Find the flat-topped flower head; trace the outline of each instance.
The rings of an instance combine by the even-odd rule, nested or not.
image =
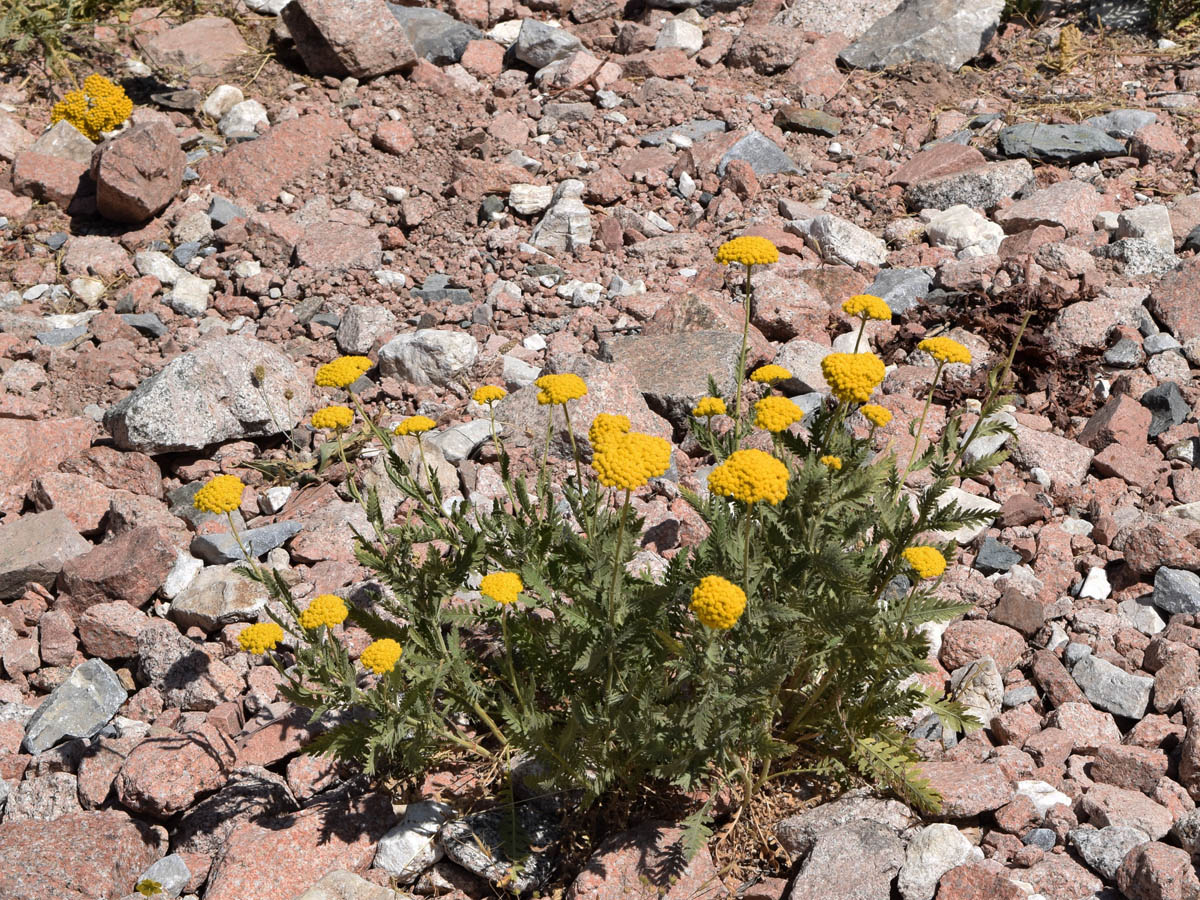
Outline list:
[[[717,494],[749,504],[764,501],[773,504],[781,502],[787,495],[789,474],[787,466],[777,458],[761,450],[755,449],[743,449],[736,451],[709,473],[708,482],[710,489]]]
[[[721,576],[711,575],[704,577],[693,591],[691,598],[691,608],[702,624],[715,630],[727,630],[733,627],[744,612],[747,600],[746,595],[742,589]]]
[[[865,319],[871,319],[883,321],[890,321],[892,317],[892,310],[882,298],[867,294],[858,294],[847,299],[842,305],[842,310],[848,315]]]
[[[705,396],[699,400],[692,411],[692,415],[696,417],[709,417],[717,415],[726,415],[726,406],[723,399],[719,397],[709,396]]]
[[[875,427],[886,427],[891,421],[893,417],[891,411],[884,407],[876,404],[864,404],[859,410]]]
[[[362,652],[360,660],[364,667],[379,675],[389,673],[394,669],[402,654],[402,648],[394,639],[384,638],[372,642]]]
[[[354,414],[350,408],[338,405],[331,405],[316,411],[311,418],[312,426],[317,429],[340,430],[350,427]]]
[[[197,510],[216,514],[233,512],[239,508],[245,485],[236,475],[220,475],[213,478],[195,493],[192,504]]]
[[[522,580],[516,572],[499,571],[484,576],[480,583],[480,592],[502,605],[508,605],[516,602],[520,593],[524,588]]]
[[[918,349],[922,350],[939,362],[944,364],[953,363],[970,364],[972,360],[970,351],[962,344],[948,337],[941,336],[923,339],[918,345]]]
[[[356,356],[343,356],[318,368],[314,380],[316,385],[326,387],[347,388],[356,381],[371,368],[372,364],[368,357]]]
[[[636,432],[623,433],[615,432],[604,437],[594,452],[592,464],[598,479],[605,486],[628,490],[634,490],[646,484],[650,478],[661,476],[670,467],[671,453],[671,444],[663,438]]]
[[[610,438],[628,433],[631,428],[631,423],[627,416],[621,414],[599,413],[593,419],[588,432],[588,437],[594,453],[599,452]]]
[[[299,624],[306,629],[314,629],[321,626],[332,628],[347,619],[348,611],[344,601],[340,597],[330,594],[323,594],[314,598],[298,618]]]
[[[827,455],[820,457],[820,463],[833,471],[840,471],[843,464],[841,458],[835,455]]]
[[[472,396],[475,403],[482,405],[489,405],[503,399],[507,394],[506,390],[498,386],[490,385],[483,385],[475,389]]]
[[[785,397],[769,396],[761,399],[756,403],[754,425],[773,433],[780,433],[802,418],[803,412],[793,401]]]
[[[91,140],[98,140],[103,132],[114,130],[132,114],[133,104],[123,88],[102,75],[92,74],[85,79],[81,90],[69,91],[53,108],[51,114],[51,124],[65,120]]]
[[[755,236],[741,236],[726,242],[719,247],[715,259],[720,264],[740,263],[746,266],[775,263],[779,257],[778,249],[775,244],[766,238]]]
[[[540,405],[565,405],[568,401],[581,398],[586,395],[588,391],[586,383],[577,375],[569,373],[544,375],[536,379],[534,383],[539,389],[537,400]]]
[[[847,403],[856,402],[865,404],[873,391],[884,379],[886,372],[884,364],[874,353],[864,352],[862,353],[832,353],[823,358],[821,365],[822,373],[833,394],[839,401]]]
[[[932,579],[941,576],[946,568],[946,561],[941,551],[931,546],[916,546],[905,549],[902,554],[903,557],[920,579]]]
[[[239,646],[246,652],[257,655],[262,654],[275,647],[285,637],[280,625],[274,622],[265,622],[251,625],[241,631],[238,636]]]
[[[774,364],[767,364],[756,369],[751,375],[750,380],[755,382],[769,385],[788,380],[792,378],[792,373],[784,367]]]
[[[431,419],[422,415],[415,415],[406,419],[393,428],[393,433],[398,436],[418,435],[431,430],[436,427],[436,423]]]

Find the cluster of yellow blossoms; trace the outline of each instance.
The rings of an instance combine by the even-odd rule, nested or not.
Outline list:
[[[702,624],[716,630],[727,630],[733,627],[743,613],[748,599],[742,589],[721,576],[711,575],[704,577],[693,591],[691,597],[691,607]]]
[[[792,377],[792,373],[784,367],[774,364],[770,364],[759,367],[751,374],[750,380],[757,383],[770,384],[788,380]]]
[[[508,605],[516,602],[520,593],[525,589],[520,576],[516,573],[504,571],[499,571],[484,576],[480,583],[480,592],[502,605]]]
[[[475,403],[482,405],[489,405],[502,399],[507,396],[507,392],[501,387],[492,385],[482,385],[473,392],[472,398]]]
[[[718,494],[750,505],[765,500],[773,505],[782,501],[787,495],[789,474],[787,466],[777,458],[761,450],[755,449],[742,449],[733,452],[723,463],[715,467],[708,476],[709,488]]]
[[[402,654],[402,648],[394,639],[384,638],[372,642],[361,652],[360,661],[364,667],[379,675],[386,674],[394,669]]]
[[[842,467],[842,459],[835,455],[827,455],[820,457],[819,461],[828,468],[835,471],[840,471]]]
[[[372,361],[366,356],[343,356],[318,368],[314,380],[316,385],[326,387],[347,388],[356,381],[372,367]]]
[[[866,294],[859,294],[851,297],[842,303],[842,309],[847,315],[870,319],[885,321],[890,321],[892,317],[892,311],[886,302],[877,296]]]
[[[630,431],[631,425],[627,416],[601,413],[594,418],[589,430],[589,440],[593,449],[593,465],[598,479],[604,486],[634,490],[646,484],[650,478],[664,474],[670,466],[671,444],[664,439],[656,436]]]
[[[874,353],[865,352],[861,353],[830,353],[821,362],[822,373],[832,393],[841,403],[865,403],[875,389],[883,380],[886,373],[884,364]]]
[[[928,546],[916,546],[905,549],[901,554],[921,580],[936,578],[942,575],[946,568],[946,560],[941,551],[934,547]]]
[[[803,412],[793,401],[785,397],[775,396],[769,396],[761,399],[756,403],[754,424],[772,433],[782,432],[802,418]]]
[[[285,637],[281,626],[274,622],[265,623],[253,624],[242,630],[238,636],[239,646],[245,651],[252,654],[260,655],[275,647]]]
[[[134,105],[121,86],[98,74],[92,74],[85,79],[81,90],[69,91],[53,108],[51,114],[51,124],[65,120],[91,140],[98,140],[103,132],[112,131],[130,117]]]
[[[354,413],[349,407],[338,405],[331,405],[317,411],[311,416],[311,421],[314,428],[319,429],[339,430],[347,428],[352,424]]]
[[[719,247],[715,259],[720,264],[740,263],[746,266],[761,264],[769,264],[778,261],[779,255],[778,248],[769,239],[753,236],[740,236],[724,243]]]
[[[193,507],[200,511],[218,514],[223,513],[231,513],[239,508],[245,484],[235,475],[220,475],[213,478],[196,492],[193,499]]]
[[[692,415],[698,417],[708,417],[726,414],[726,406],[723,399],[719,397],[705,396],[699,400],[692,411]]]
[[[414,415],[404,420],[393,429],[393,433],[398,436],[418,435],[431,430],[436,427],[436,423],[428,417],[421,415]]]
[[[330,594],[322,594],[313,599],[299,617],[298,622],[304,629],[313,629],[323,626],[332,628],[341,623],[347,618],[348,610],[344,602],[340,597]]]
[[[537,400],[540,405],[565,405],[568,401],[581,398],[586,395],[588,391],[586,383],[578,375],[568,373],[562,374],[542,375],[533,382],[539,389]]]
[[[918,343],[918,349],[924,351],[941,364],[955,363],[970,364],[972,360],[970,351],[960,343],[948,337],[941,336],[939,337],[927,338]]]
[[[859,410],[875,427],[885,427],[892,421],[892,415],[891,411],[884,407],[876,404],[864,404]]]

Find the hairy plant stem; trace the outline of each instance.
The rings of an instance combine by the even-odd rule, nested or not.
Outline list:
[[[503,458],[504,452],[497,433],[493,402],[489,402],[488,406],[492,441],[499,460]],[[506,474],[503,479],[506,492],[512,505],[512,512],[516,514],[518,506],[509,478]]]
[[[569,411],[566,402],[562,406],[567,429],[572,449],[577,479],[577,484],[581,494],[583,490],[583,482],[581,468],[580,456],[576,440],[569,415]]]
[[[354,474],[349,465],[344,449],[342,438],[342,429],[338,429],[335,433],[335,438],[339,456],[345,470],[348,488],[355,501],[362,505],[364,501],[355,482]]]
[[[227,511],[226,514],[231,532],[246,564],[257,571],[259,569],[256,558],[251,556],[244,544],[232,517],[232,511]]]
[[[750,592],[749,581],[749,565],[751,537],[753,522],[754,505],[750,503],[747,507],[745,522],[745,531],[743,549],[742,585],[743,591],[748,597]]]
[[[745,264],[746,272],[744,284],[744,318],[738,366],[735,376],[736,385],[735,402],[735,427],[741,429],[741,407],[748,341],[748,330],[751,312],[751,276],[753,264]]]
[[[538,478],[539,486],[542,482],[546,473],[553,423],[553,406],[551,406],[548,412],[548,418],[544,444],[543,457]]]
[[[856,339],[853,351],[853,353],[858,353],[861,341],[864,334],[867,319],[864,315],[861,319],[860,327]]]
[[[501,610],[501,620],[502,640],[504,645],[506,665],[511,683],[513,692],[516,697],[519,706],[523,714],[528,715],[528,710],[515,673],[509,633],[507,622],[508,607],[504,606]]]
[[[615,641],[616,617],[616,605],[617,601],[621,567],[620,563],[624,532],[629,510],[631,490],[626,487],[619,523],[613,561],[613,569],[608,592],[608,617],[609,633],[608,668],[606,694],[611,691],[615,667],[613,645]]]
[[[939,361],[935,374],[927,394],[914,439],[914,444],[907,464],[900,478],[900,484],[903,485],[915,461],[927,416],[930,409],[935,388],[946,363]]]

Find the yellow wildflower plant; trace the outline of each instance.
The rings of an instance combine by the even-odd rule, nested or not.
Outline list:
[[[372,363],[368,357],[355,355],[341,357],[319,367],[315,375],[314,381],[317,386],[343,388],[348,388],[372,367]]]
[[[876,404],[865,404],[860,407],[859,411],[873,426],[880,427],[886,427],[891,421],[893,417],[891,411],[884,407]]]
[[[483,385],[475,389],[472,396],[473,401],[480,405],[488,405],[497,402],[507,396],[507,391],[499,386],[489,385]]]
[[[436,422],[428,417],[421,415],[415,415],[406,419],[393,428],[393,433],[398,436],[418,435],[430,431],[436,427]]]
[[[520,577],[517,573],[505,571],[499,571],[483,576],[480,583],[480,592],[501,605],[509,605],[517,602],[520,593],[525,589]]]
[[[793,401],[785,397],[773,396],[761,398],[755,405],[755,426],[773,433],[782,432],[802,418],[803,412]]]
[[[972,360],[971,352],[965,346],[949,337],[941,336],[923,339],[918,345],[918,349],[926,353],[942,364],[970,364]]]
[[[314,598],[300,615],[298,621],[302,627],[309,630],[324,626],[330,629],[341,623],[348,617],[348,609],[343,599],[333,594],[321,594]]]
[[[756,236],[740,236],[724,243],[719,247],[715,257],[716,262],[725,265],[737,263],[747,266],[776,263],[779,258],[778,247],[768,239]]]
[[[792,373],[784,367],[774,364],[767,364],[756,369],[750,376],[750,380],[758,383],[771,385],[779,382],[788,380],[792,378]]]
[[[842,305],[842,311],[851,316],[884,321],[890,321],[892,317],[892,310],[883,299],[873,295],[865,294],[858,294],[847,299]]]
[[[103,132],[113,131],[130,117],[134,105],[123,88],[102,75],[92,74],[84,80],[82,89],[68,92],[51,110],[51,125],[65,120],[91,140],[98,141]]]
[[[240,507],[241,499],[245,486],[239,477],[232,475],[220,475],[214,477],[195,493],[192,505],[198,510],[214,514],[231,513]]]
[[[822,373],[834,397],[844,403],[865,403],[887,374],[884,364],[874,353],[865,352],[861,353],[830,353],[821,362]]]
[[[787,496],[789,473],[787,466],[777,458],[761,450],[751,448],[734,451],[725,461],[710,472],[708,478],[709,487],[715,493],[750,505],[762,501],[777,505]]]
[[[614,431],[603,437],[593,456],[593,465],[600,483],[605,486],[632,491],[644,486],[650,478],[661,476],[670,468],[671,444],[663,438],[635,432],[622,433]]]
[[[537,400],[540,405],[565,405],[568,401],[581,398],[586,395],[588,391],[586,383],[577,375],[569,373],[544,375],[539,377],[534,382],[539,389]]]
[[[841,471],[843,463],[841,458],[835,455],[823,455],[819,460],[821,464],[834,471]]]
[[[317,411],[312,415],[311,420],[313,427],[317,429],[336,430],[342,430],[348,428],[353,423],[354,413],[349,407],[337,405],[331,405]]]
[[[256,655],[261,655],[277,646],[284,639],[284,634],[280,625],[274,622],[265,622],[251,625],[241,631],[238,636],[239,645],[244,651]]]
[[[390,672],[394,669],[402,654],[402,648],[394,639],[384,638],[372,642],[361,652],[360,661],[364,667],[378,675],[382,675]]]
[[[708,628],[726,631],[733,627],[744,612],[747,600],[745,592],[739,587],[721,576],[711,575],[704,577],[693,591],[691,597],[691,607],[700,622]]]
[[[939,577],[946,571],[946,560],[941,551],[931,546],[913,546],[905,549],[902,554],[903,557],[920,579],[931,579]]]
[[[622,414],[613,414],[601,412],[594,417],[588,432],[588,438],[594,452],[598,452],[602,444],[611,437],[628,433],[631,429],[631,423],[628,417]]]
[[[713,396],[705,396],[698,401],[696,405],[692,410],[692,415],[701,418],[727,414],[724,400],[722,398]]]

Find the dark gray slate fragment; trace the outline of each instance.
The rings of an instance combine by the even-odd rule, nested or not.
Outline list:
[[[978,553],[974,564],[976,569],[986,575],[1008,572],[1011,568],[1021,562],[1021,556],[1017,551],[1001,543],[989,535],[984,541]]]
[[[416,54],[438,65],[447,65],[459,62],[469,42],[481,38],[483,34],[475,27],[457,20],[443,11],[429,7],[401,6],[388,2],[388,9],[403,27]]]
[[[250,556],[257,559],[283,544],[302,530],[303,524],[293,521],[283,521],[240,532],[241,542]],[[212,534],[199,534],[192,538],[190,552],[211,564],[222,564],[245,561],[245,557],[231,531]]]
[[[1166,382],[1143,393],[1140,402],[1152,412],[1152,419],[1148,431],[1148,437],[1152,439],[1174,426],[1183,423],[1187,418],[1191,410],[1178,385],[1173,382]]]
[[[921,268],[881,269],[873,282],[864,293],[878,296],[886,302],[894,314],[902,314],[916,307],[932,286],[932,276],[929,270]]]
[[[27,722],[22,747],[28,753],[39,754],[66,738],[88,738],[98,733],[112,718],[127,698],[127,692],[113,670],[102,660],[97,658],[81,663],[71,674],[37,709]]]
[[[846,65],[858,68],[879,69],[906,62],[923,61],[938,63],[954,72],[979,53],[997,29],[1005,0],[905,0],[893,12],[879,20],[839,55]]]
[[[1092,161],[1103,158],[1126,155],[1126,145],[1102,131],[1085,125],[1025,123],[1004,128],[1000,133],[997,146],[1001,153],[1010,157],[1020,157],[1055,163],[1073,164]]]
[[[728,165],[733,160],[740,159],[749,162],[756,175],[760,177],[773,174],[800,174],[800,170],[792,159],[777,145],[758,131],[751,131],[726,152],[717,166],[717,174],[723,176]]]

